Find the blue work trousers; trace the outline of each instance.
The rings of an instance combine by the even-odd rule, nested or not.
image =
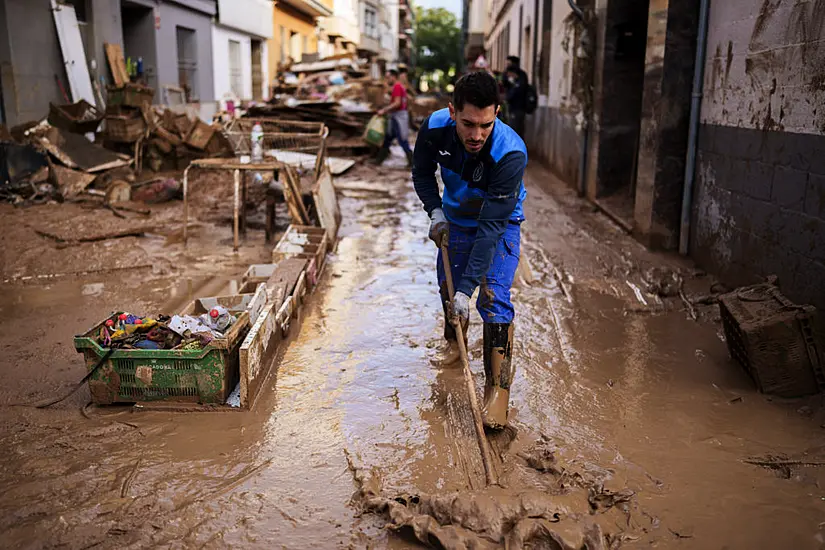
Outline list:
[[[401,128],[397,119],[393,116],[388,117],[387,130],[383,147],[388,150],[391,145],[393,140],[396,138],[400,146],[407,155],[412,153],[408,139],[402,136]]]
[[[477,309],[484,323],[512,323],[514,316],[514,308],[511,301],[510,292],[519,261],[520,253],[520,225],[508,224],[507,228],[497,244],[492,263],[481,282],[477,304]],[[466,268],[475,240],[477,228],[467,228],[450,223],[449,232],[449,254],[454,285],[458,285]],[[437,276],[439,287],[442,291],[442,296],[446,296],[446,282],[442,254],[439,249],[437,261]]]

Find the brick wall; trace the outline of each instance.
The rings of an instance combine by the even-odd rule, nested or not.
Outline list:
[[[825,308],[825,0],[792,3],[773,0],[740,0],[738,2],[712,2],[691,238],[691,253],[698,262],[735,284],[746,283],[773,273],[779,276],[781,288],[791,299]]]

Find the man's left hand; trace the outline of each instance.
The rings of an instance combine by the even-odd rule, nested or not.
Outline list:
[[[469,318],[469,303],[470,297],[460,291],[456,292],[450,305],[450,320],[453,325],[455,325],[460,322],[462,327],[466,326]]]

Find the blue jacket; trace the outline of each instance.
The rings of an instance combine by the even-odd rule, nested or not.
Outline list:
[[[523,173],[527,163],[527,153],[525,144],[515,131],[496,118],[493,130],[483,149],[475,156],[467,152],[456,134],[456,123],[451,119],[448,108],[432,113],[421,127],[416,140],[412,172],[415,190],[429,215],[436,208],[442,208],[450,223],[469,228],[478,228],[473,248],[464,275],[455,289],[468,295],[472,294],[491,265],[496,246],[508,223],[520,223],[524,220],[523,205],[526,193],[523,183]],[[440,195],[435,173],[439,165],[444,186],[444,197]]]

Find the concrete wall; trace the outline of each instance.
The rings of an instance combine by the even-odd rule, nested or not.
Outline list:
[[[215,101],[213,74],[212,28],[211,17],[205,13],[187,8],[171,3],[163,3],[158,7],[160,18],[160,28],[157,32],[158,70],[158,81],[160,86],[167,85],[179,86],[178,63],[178,50],[176,34],[176,27],[180,26],[196,31],[197,57],[196,91],[200,102]]]
[[[121,14],[121,0],[90,0],[91,11],[89,24],[90,41],[93,50],[85,52],[90,62],[94,59],[94,68],[90,67],[90,75],[100,82],[100,77],[104,78],[106,83],[111,83],[110,74],[104,47],[104,43],[123,44],[123,38]],[[101,85],[101,89],[105,96],[105,86]]]
[[[543,163],[567,183],[573,185],[577,182],[580,155],[581,135],[577,118],[580,108],[571,91],[572,84],[573,58],[576,48],[576,38],[567,20],[571,12],[567,0],[554,0],[540,3],[537,53],[534,57],[536,64],[533,72],[536,76],[533,83],[539,93],[539,107],[535,113],[527,117],[526,130],[526,139],[531,160]]]
[[[55,80],[55,74],[61,79],[68,92],[68,85],[55,26],[48,0],[1,0],[5,15],[5,25],[0,30],[0,76],[3,87],[4,112],[9,126],[40,119],[48,114],[49,102],[62,102],[60,89]]]
[[[825,0],[792,3],[764,0],[742,0],[738,2],[712,2],[698,163],[691,237],[691,253],[698,262],[735,283],[747,282],[758,276],[778,274],[781,287],[793,300],[825,306],[825,103]]]

